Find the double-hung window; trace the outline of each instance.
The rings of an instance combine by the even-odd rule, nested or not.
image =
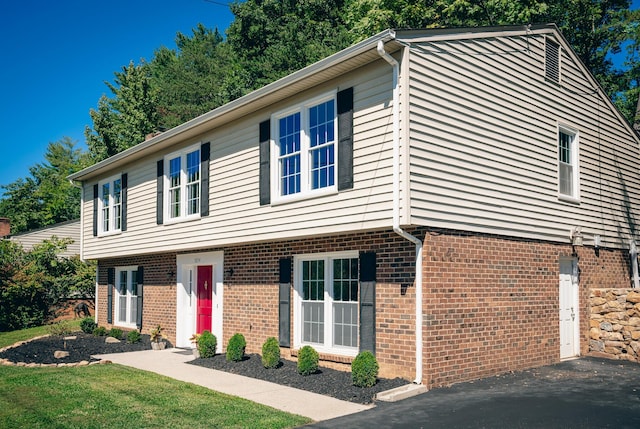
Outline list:
[[[322,193],[335,191],[337,178],[336,155],[337,137],[337,123],[335,95],[331,94],[311,101],[275,115],[272,120],[272,128],[275,132],[272,139],[274,159],[272,165],[276,166],[272,172],[275,201]]]
[[[200,146],[194,146],[181,151],[173,153],[165,157],[164,161],[165,165],[165,218],[168,222],[200,217],[201,179],[201,165]]]
[[[578,133],[565,127],[560,127],[558,131],[558,168],[559,194],[562,199],[575,200],[579,200],[578,141]]]
[[[116,176],[98,183],[99,196],[98,233],[101,235],[120,232],[122,228],[122,181],[121,176]]]
[[[138,305],[138,286],[137,282],[138,268],[134,267],[121,267],[116,269],[115,276],[115,301],[116,305],[115,320],[115,325],[119,326],[136,328]]]
[[[296,288],[294,314],[294,347],[299,348],[305,345],[310,345],[320,352],[352,356],[357,355],[359,343],[359,296],[358,255],[350,253],[321,255],[303,255],[295,258],[295,276]]]

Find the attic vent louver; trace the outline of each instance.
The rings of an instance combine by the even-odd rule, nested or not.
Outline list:
[[[546,39],[545,54],[545,78],[549,81],[555,83],[560,83],[560,45],[548,38]]]

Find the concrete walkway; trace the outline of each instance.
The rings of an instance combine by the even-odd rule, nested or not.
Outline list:
[[[187,362],[194,358],[190,351],[174,348],[161,351],[149,350],[134,352],[98,355],[93,357],[130,367],[153,372],[179,380],[199,385],[220,392],[240,397],[287,412],[307,417],[317,421],[331,419],[371,409],[372,405],[357,404],[314,393],[277,384],[189,364]]]

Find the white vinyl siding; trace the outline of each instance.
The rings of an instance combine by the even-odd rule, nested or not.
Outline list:
[[[410,160],[411,224],[528,238],[568,242],[571,229],[580,224],[585,235],[599,234],[612,246],[623,246],[630,231],[627,213],[638,219],[640,177],[637,166],[638,149],[624,125],[582,71],[572,59],[567,50],[562,49],[562,85],[549,85],[544,76],[544,36],[510,37],[430,43],[422,43],[424,49],[436,53],[428,54],[413,48],[409,72],[411,101],[407,114],[410,122]],[[580,205],[574,199],[558,198],[558,123],[564,123],[567,130],[579,130],[579,163],[574,164],[575,197],[579,189]]]
[[[319,87],[315,92],[300,94],[268,109],[220,128],[209,134],[196,136],[168,153],[188,151],[196,142],[211,141],[210,192],[211,214],[196,221],[156,225],[156,162],[160,157],[167,158],[164,153],[157,153],[144,160],[126,165],[128,176],[127,234],[121,234],[117,240],[104,238],[99,241],[91,237],[90,189],[85,186],[85,258],[130,255],[163,251],[175,251],[219,246],[261,240],[280,240],[318,233],[326,234],[388,227],[392,214],[392,146],[391,107],[388,103],[391,96],[391,78],[385,65],[379,62],[355,73],[347,86],[354,86],[354,189],[273,206],[260,206],[258,191],[259,152],[258,145],[260,120],[293,105],[303,104],[336,89],[336,82]],[[169,170],[165,165],[165,177]]]

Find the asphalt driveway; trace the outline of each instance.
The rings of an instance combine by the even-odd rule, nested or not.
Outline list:
[[[435,389],[424,394],[395,403],[378,403],[374,409],[308,426],[314,428],[448,428],[617,428],[640,428],[640,364],[592,358],[582,358],[553,365],[455,385],[449,388]]]

